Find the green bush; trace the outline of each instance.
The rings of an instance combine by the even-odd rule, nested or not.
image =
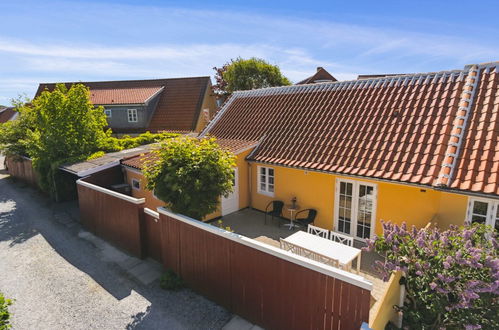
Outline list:
[[[163,140],[178,136],[178,134],[170,133],[150,133],[149,131],[136,137],[132,137],[125,135],[120,138],[113,137],[109,137],[102,142],[100,149],[105,152],[112,152],[124,150],[134,148],[142,145],[159,142]]]
[[[169,290],[178,290],[184,287],[184,283],[182,279],[171,269],[168,269],[166,273],[161,276],[160,281],[160,286],[162,289]]]
[[[11,328],[10,321],[11,314],[9,313],[8,308],[11,304],[12,306],[12,302],[10,299],[6,299],[3,295],[4,294],[0,293],[0,330],[5,330]]]

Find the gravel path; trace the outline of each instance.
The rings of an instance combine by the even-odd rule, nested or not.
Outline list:
[[[14,329],[219,329],[230,320],[231,314],[221,307],[188,290],[170,292],[161,290],[156,281],[147,287],[131,277],[115,263],[105,259],[91,243],[78,237],[82,230],[79,223],[67,220],[78,214],[74,204],[54,204],[33,189],[11,179],[0,169],[0,289],[6,296],[16,300],[10,309],[14,314],[12,322]]]

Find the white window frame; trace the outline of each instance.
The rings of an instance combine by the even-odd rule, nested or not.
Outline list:
[[[127,109],[127,116],[128,122],[133,123],[139,122],[138,121],[138,113],[137,109]]]
[[[137,190],[141,190],[140,180],[138,179],[133,178],[132,177],[131,182],[132,189]],[[136,182],[138,185],[138,187],[135,187]]]
[[[275,168],[266,166],[257,166],[257,190],[259,194],[268,195],[266,196],[274,197],[275,193],[275,172],[276,174]],[[272,187],[273,185],[273,192],[269,191],[269,185],[270,187],[268,171],[269,169],[273,170],[273,182]],[[265,183],[261,181],[261,169],[266,169],[265,179]],[[265,189],[261,189],[261,185],[262,183],[265,185]]]
[[[495,228],[495,225],[497,210],[499,207],[499,200],[485,198],[479,197],[468,197],[468,207],[466,215],[466,219],[465,224],[471,224],[473,207],[475,201],[483,202],[488,204],[486,217],[485,224],[489,225]]]
[[[333,230],[342,234],[353,237],[356,241],[366,241],[366,238],[361,238],[356,235],[357,233],[358,205],[358,198],[359,186],[362,185],[369,186],[373,188],[373,194],[372,217],[370,235],[371,240],[375,235],[377,205],[378,191],[378,185],[374,183],[341,178],[337,178],[335,182],[334,201],[333,220]],[[340,184],[341,182],[350,183],[352,184],[352,212],[351,216],[352,220],[350,226],[350,235],[343,232],[339,232],[337,229],[339,226],[339,198]]]
[[[106,118],[112,118],[112,110],[110,109],[105,109],[104,112],[106,116]]]

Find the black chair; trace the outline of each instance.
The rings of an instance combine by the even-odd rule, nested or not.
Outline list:
[[[284,204],[282,201],[278,200],[274,200],[269,203],[266,207],[265,212],[265,225],[267,222],[267,216],[270,215],[272,220],[273,220],[274,216],[280,218],[282,215],[282,211]],[[270,211],[269,209],[272,205],[272,209]]]
[[[305,228],[310,224],[314,224],[315,219],[317,214],[317,211],[314,209],[305,209],[296,213],[295,220],[299,225],[305,227]],[[306,217],[298,217],[299,213],[300,214],[305,212],[309,212],[308,213]]]

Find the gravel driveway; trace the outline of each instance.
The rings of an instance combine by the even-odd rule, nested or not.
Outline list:
[[[89,242],[78,237],[82,230],[78,222],[66,220],[77,217],[77,209],[74,203],[54,204],[33,189],[10,179],[4,171],[0,170],[0,289],[7,297],[16,299],[10,309],[14,314],[12,322],[14,329],[219,329],[230,320],[231,314],[221,307],[188,290],[173,292],[161,290],[156,282],[146,286],[130,276],[116,264],[102,257],[97,248]],[[0,169],[4,160],[0,159]]]

